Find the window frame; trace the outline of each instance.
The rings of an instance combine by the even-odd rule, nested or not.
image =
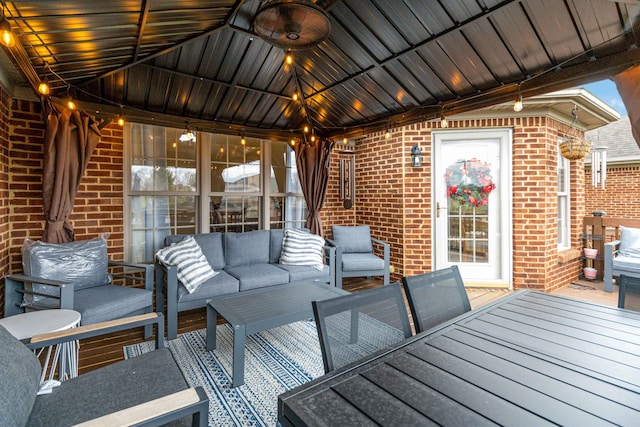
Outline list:
[[[567,250],[571,248],[571,188],[570,169],[571,165],[568,159],[564,158],[561,153],[560,148],[558,143],[558,163],[557,167],[558,173],[558,197],[557,201],[558,217],[558,251]],[[561,179],[563,182],[561,186]]]

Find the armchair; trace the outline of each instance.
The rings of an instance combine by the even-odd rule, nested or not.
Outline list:
[[[135,264],[112,261],[108,261],[106,241],[102,237],[90,240],[58,244],[53,244],[40,242],[23,248],[23,266],[26,274],[13,274],[5,276],[5,291],[4,316],[10,316],[27,311],[57,308],[72,309],[81,313],[81,326],[153,311],[153,297],[154,277],[152,264]],[[144,288],[124,286],[127,282],[143,284]],[[145,338],[150,337],[152,330],[150,325],[145,328]],[[124,285],[114,284],[114,279]]]
[[[144,425],[155,426],[176,421],[183,425],[206,426],[208,415],[208,399],[202,387],[190,388],[169,349],[163,348],[164,317],[157,313],[151,313],[33,337],[25,344],[0,327],[0,396],[0,426],[64,426],[85,423],[92,425]],[[40,377],[40,364],[33,350],[48,346],[91,337],[136,327],[156,326],[156,350],[139,356],[103,367],[63,382],[48,394],[37,395]]]
[[[327,243],[336,248],[336,261],[335,265],[336,277],[335,283],[337,287],[342,288],[343,277],[362,277],[383,276],[383,285],[388,285],[390,276],[390,245],[370,236],[370,226],[332,226],[332,239],[326,239]]]
[[[640,278],[640,229],[628,227],[620,226],[620,240],[605,243],[604,248],[604,290],[607,292],[613,292],[613,276],[618,277],[623,274],[630,277]]]

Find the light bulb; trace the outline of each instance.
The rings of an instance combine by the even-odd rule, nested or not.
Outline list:
[[[441,122],[441,127],[446,128],[448,127],[448,121],[445,116],[446,115],[442,114],[440,124]]]
[[[241,140],[241,145],[245,145],[246,144],[246,140],[244,136],[243,136]]]
[[[385,134],[385,139],[389,139],[391,135],[388,129]]]
[[[348,144],[348,139],[345,137],[344,137],[342,142],[344,143],[342,144],[346,144],[344,145]]]
[[[518,95],[515,100],[513,108],[515,112],[520,112],[523,108],[522,96],[520,95]]]
[[[292,97],[293,101],[297,101],[298,99],[298,94],[296,93],[294,93]]]
[[[308,126],[304,126],[304,133],[308,133],[309,129],[309,128]]]
[[[119,126],[124,126],[125,122],[123,118],[121,117],[119,117],[117,122]]]
[[[70,110],[74,110],[76,109],[76,105],[74,101],[71,99],[70,98],[67,102],[67,106]]]
[[[287,64],[290,65],[293,63],[293,57],[291,53],[287,53],[287,54],[285,59]]]
[[[7,47],[13,47],[15,44],[15,37],[11,30],[10,24],[7,20],[3,18],[0,22],[0,41]]]
[[[316,138],[315,139],[315,135],[312,135],[311,138],[311,142],[314,142]]]
[[[48,95],[50,91],[50,89],[48,83],[45,81],[41,81],[38,87],[38,92],[43,95]]]

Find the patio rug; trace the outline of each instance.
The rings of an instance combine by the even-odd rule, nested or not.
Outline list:
[[[252,335],[246,338],[245,357],[245,384],[234,389],[231,385],[233,330],[228,324],[218,326],[216,351],[206,352],[205,329],[179,335],[177,339],[166,342],[191,386],[203,386],[210,399],[209,418],[209,426],[275,426],[277,419],[277,395],[320,376],[324,373],[322,358],[314,321],[300,321]],[[154,346],[153,341],[124,347],[125,358],[133,357],[152,350]]]

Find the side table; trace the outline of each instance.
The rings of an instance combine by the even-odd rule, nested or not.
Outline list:
[[[36,335],[64,330],[78,326],[80,322],[81,316],[79,312],[67,309],[52,309],[48,310],[34,311],[19,314],[0,319],[0,324],[8,330],[12,335],[21,340],[30,338]],[[49,371],[49,379],[52,380],[59,361],[58,377],[60,381],[78,376],[78,352],[79,346],[78,341],[56,345],[54,349],[48,346],[40,383],[44,383],[48,369]],[[53,350],[53,357],[51,361],[51,354]],[[37,354],[39,356],[44,349]],[[50,360],[51,365],[49,370]]]

